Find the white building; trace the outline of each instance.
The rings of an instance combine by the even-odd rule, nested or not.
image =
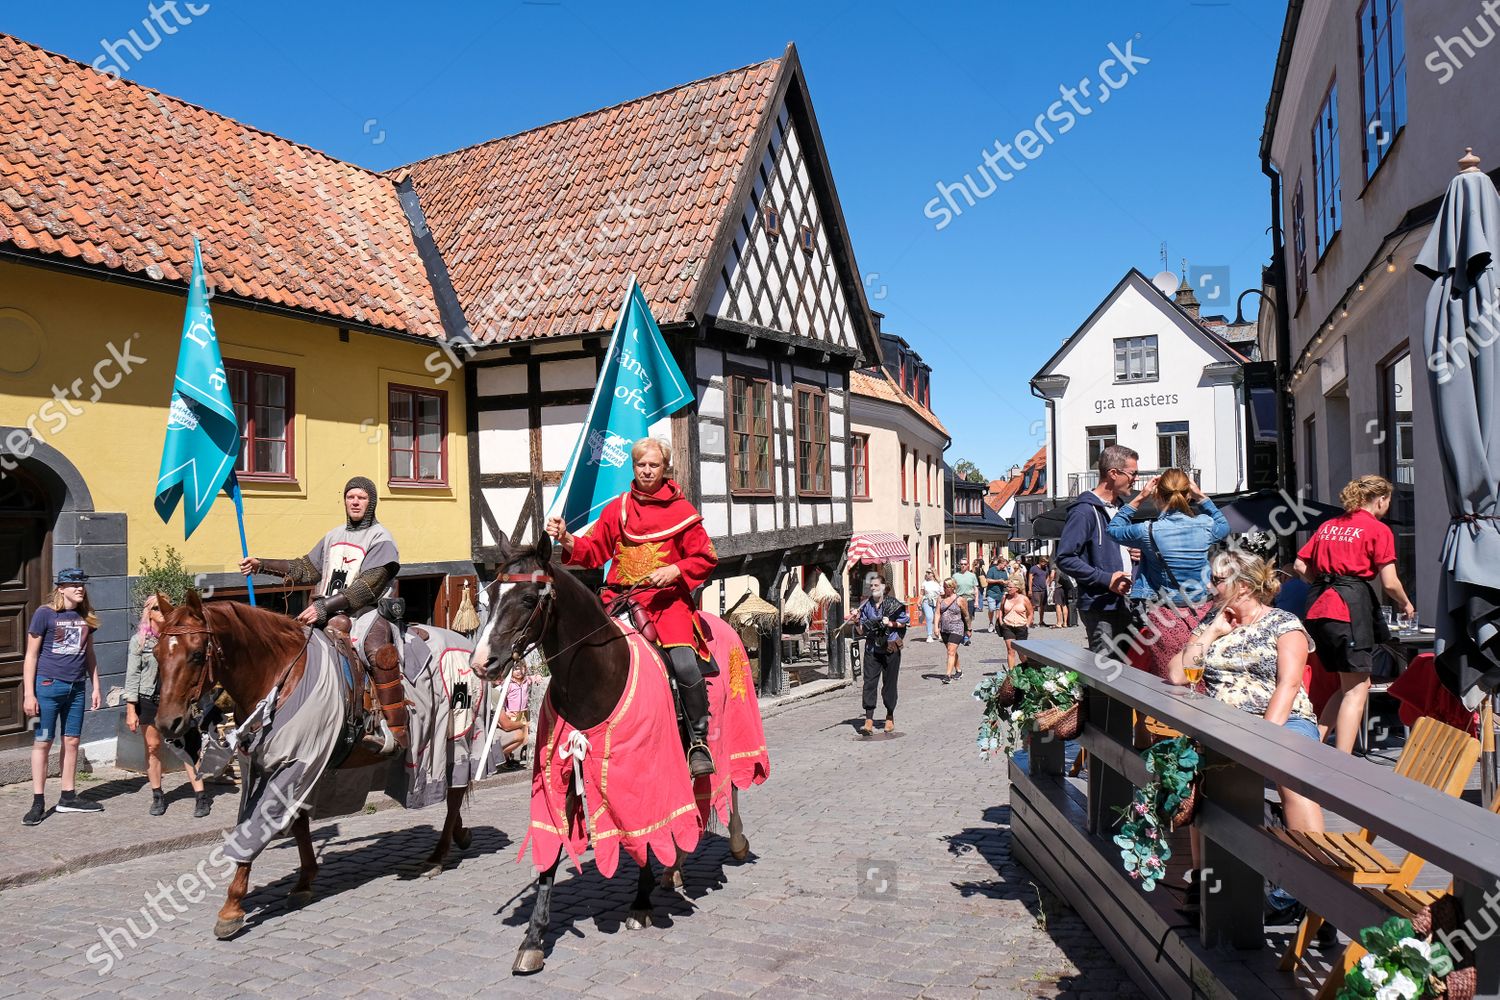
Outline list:
[[[1436,615],[1436,560],[1449,519],[1441,476],[1422,339],[1425,301],[1432,283],[1412,268],[1466,147],[1473,147],[1493,180],[1500,175],[1500,103],[1493,98],[1500,81],[1500,45],[1494,44],[1500,13],[1466,0],[1365,0],[1359,3],[1295,0],[1289,6],[1262,138],[1261,161],[1272,182],[1271,222],[1274,228],[1273,300],[1280,303],[1276,323],[1262,323],[1262,351],[1276,362],[1291,404],[1284,413],[1283,440],[1292,453],[1282,478],[1315,499],[1335,503],[1342,485],[1358,474],[1378,473],[1396,483],[1389,522],[1397,537],[1397,568],[1423,619]]]
[[[1196,300],[1186,286],[1174,302],[1133,267],[1031,380],[1032,390],[1046,402],[1046,442],[1050,497],[1068,498],[1095,486],[1098,455],[1107,445],[1118,444],[1138,451],[1143,483],[1154,471],[1174,466],[1189,470],[1207,493],[1239,491],[1245,483],[1244,416],[1241,377],[1245,358],[1200,322]]]

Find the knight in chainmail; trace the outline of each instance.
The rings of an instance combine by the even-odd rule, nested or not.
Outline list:
[[[397,544],[388,530],[376,520],[377,494],[373,481],[358,475],[349,480],[343,492],[345,524],[328,532],[307,555],[288,560],[247,557],[241,564],[241,573],[261,572],[279,576],[289,585],[312,585],[315,593],[309,606],[297,617],[301,623],[323,629],[332,617],[342,614],[354,619],[374,606],[400,570]],[[407,713],[397,667],[394,678],[375,677],[388,738],[380,741],[388,752],[407,745]]]

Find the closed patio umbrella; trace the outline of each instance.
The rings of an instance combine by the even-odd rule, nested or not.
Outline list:
[[[1480,167],[1471,149],[1459,163],[1463,169],[1450,183],[1431,231],[1414,265],[1434,281],[1426,304],[1423,343],[1450,519],[1440,554],[1442,568],[1435,652],[1439,677],[1472,710],[1500,686],[1500,502],[1500,429],[1495,426],[1497,396],[1500,392],[1500,357],[1492,343],[1500,336],[1500,194]]]

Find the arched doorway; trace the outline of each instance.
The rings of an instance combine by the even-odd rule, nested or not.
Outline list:
[[[52,511],[47,492],[37,481],[18,468],[0,474],[0,749],[8,749],[28,742],[30,728],[23,710],[23,671],[28,625],[34,612],[49,591]]]

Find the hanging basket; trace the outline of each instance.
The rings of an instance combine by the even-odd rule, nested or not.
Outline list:
[[[1035,728],[1040,732],[1049,733],[1056,738],[1066,740],[1075,738],[1079,733],[1081,725],[1080,706],[1076,703],[1067,708],[1052,708],[1039,713],[1035,718]]]
[[[1196,814],[1199,802],[1199,789],[1197,781],[1191,785],[1188,796],[1179,805],[1177,809],[1169,819],[1169,831],[1173,831],[1191,824]]]
[[[1017,698],[1017,690],[1008,675],[996,692],[994,699],[998,707],[1007,708],[1013,705]]]

